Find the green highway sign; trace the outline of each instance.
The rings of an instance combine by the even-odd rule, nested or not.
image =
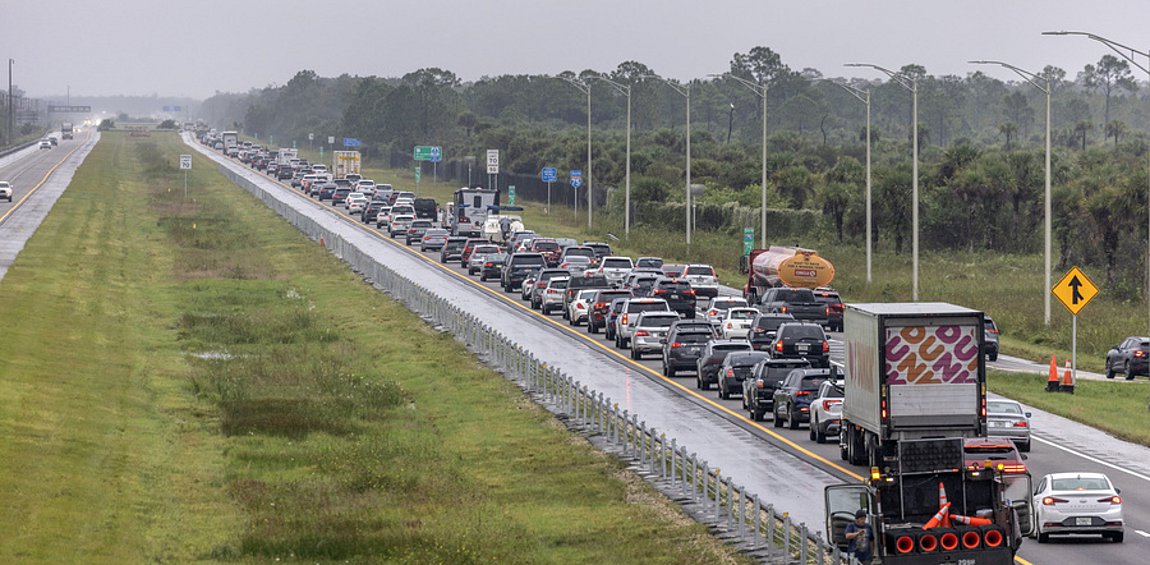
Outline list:
[[[414,146],[413,157],[415,161],[426,161],[437,162],[441,161],[442,155],[441,147],[437,146]]]
[[[515,185],[509,185],[508,190],[508,206],[515,206],[516,198],[516,189]]]
[[[744,228],[743,241],[743,255],[748,256],[753,248],[754,236],[754,228]]]

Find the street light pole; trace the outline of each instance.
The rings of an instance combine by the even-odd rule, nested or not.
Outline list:
[[[587,99],[587,169],[586,173],[587,183],[587,212],[588,214],[587,225],[589,231],[592,227],[592,147],[591,128],[592,122],[591,89],[590,84],[580,79],[574,79],[563,76],[556,76],[561,79],[571,84],[586,95]]]
[[[625,235],[629,236],[631,217],[631,140],[632,128],[631,124],[632,108],[632,90],[630,85],[624,85],[601,76],[591,76],[588,78],[594,78],[606,82],[617,91],[626,96],[627,103],[626,126],[626,154],[625,177]]]
[[[686,101],[686,162],[685,225],[686,243],[690,246],[691,242],[692,220],[691,210],[692,200],[690,191],[691,181],[691,97],[689,84],[684,86],[657,75],[640,75],[640,78],[651,78],[664,82],[679,94],[685,97]]]
[[[12,144],[14,140],[13,135],[13,103],[12,80],[12,67],[15,59],[9,58],[8,65],[8,107],[7,126],[8,136],[7,143]]]
[[[873,217],[872,212],[871,135],[871,90],[863,90],[847,84],[835,82],[841,87],[865,105],[866,113],[866,128],[865,132],[866,140],[866,195],[866,283],[872,283],[872,241],[873,237],[872,228]]]
[[[912,94],[912,152],[913,158],[912,173],[912,301],[918,301],[919,297],[919,189],[918,160],[919,147],[917,97],[917,80],[891,70],[872,64],[851,63],[844,65],[850,67],[865,67],[874,69],[888,75],[889,78]]]
[[[1056,32],[1043,32],[1043,35],[1082,36],[1102,43],[1108,47],[1150,77],[1150,51],[1141,51],[1091,33],[1070,31],[1058,31]],[[1148,236],[1146,284],[1144,295],[1150,309],[1150,193],[1149,191],[1147,204],[1148,212]],[[1135,55],[1147,58],[1148,65],[1144,66],[1134,59]]]
[[[767,245],[766,233],[767,201],[767,95],[768,87],[729,73],[707,75],[711,77],[721,77],[733,79],[745,86],[761,98],[762,129],[761,140],[762,150],[761,165],[761,180],[760,247],[765,249]]]
[[[975,64],[997,65],[1008,69],[1019,75],[1027,82],[1044,93],[1046,98],[1045,159],[1044,245],[1045,249],[1044,296],[1044,319],[1045,325],[1049,326],[1051,321],[1051,288],[1052,266],[1052,204],[1051,181],[1051,108],[1053,83],[1049,75],[1041,76],[1037,74],[1000,61],[990,60],[979,60],[969,62]]]

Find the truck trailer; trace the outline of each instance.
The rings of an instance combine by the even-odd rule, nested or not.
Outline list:
[[[362,158],[359,151],[332,151],[333,162],[332,171],[336,178],[344,178],[349,174],[360,174]]]
[[[766,249],[756,249],[751,251],[747,258],[747,269],[748,279],[742,291],[749,304],[757,304],[767,289],[783,286],[812,289],[829,285],[835,274],[834,265],[813,250],[786,246],[772,246]]]
[[[982,312],[946,303],[872,303],[847,305],[844,314],[845,365],[845,391],[840,438],[840,456],[852,464],[883,468],[897,466],[899,441],[938,437],[980,438],[986,431],[986,377],[984,357],[980,353],[984,329]]]

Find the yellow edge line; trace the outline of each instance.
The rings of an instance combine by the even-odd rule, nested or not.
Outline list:
[[[25,201],[37,191],[49,178],[55,171],[60,166],[76,152],[82,147],[82,144],[76,147],[63,157],[62,160],[49,169],[39,183],[27,192],[7,211],[2,215],[0,215],[0,224],[6,219],[23,205]],[[89,131],[83,140],[86,141],[91,135]]]
[[[736,418],[743,423],[761,431],[810,458],[834,469],[846,475],[861,481],[864,477],[807,449],[772,430],[746,417],[627,357],[604,344],[568,327],[563,325],[551,318],[535,311],[509,297],[473,280],[426,256],[393,240],[379,231],[359,222],[354,222],[346,216],[336,213],[336,215],[358,228],[377,235],[385,242],[469,284],[556,327],[584,341],[597,347],[621,361],[632,366],[648,376],[656,377],[720,411]],[[298,190],[277,180],[267,179],[298,196],[303,197]],[[322,209],[331,210],[326,205],[311,203]],[[311,202],[311,198],[306,199]]]
[[[1032,563],[1023,558],[1019,556],[1015,555],[1014,560],[1018,563],[1022,565],[1033,565]]]

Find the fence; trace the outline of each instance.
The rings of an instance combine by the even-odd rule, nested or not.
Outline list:
[[[220,164],[220,172],[265,203],[310,238],[322,244],[375,287],[387,293],[441,331],[449,332],[487,363],[523,388],[531,397],[598,446],[632,462],[632,468],[670,498],[679,502],[695,519],[710,526],[722,538],[736,544],[761,561],[775,563],[855,565],[859,562],[845,557],[836,546],[827,543],[818,531],[812,533],[805,523],[794,524],[789,516],[739,485],[687,449],[612,401],[556,368],[545,363],[497,329],[379,262],[316,221],[266,192],[256,184]]]

